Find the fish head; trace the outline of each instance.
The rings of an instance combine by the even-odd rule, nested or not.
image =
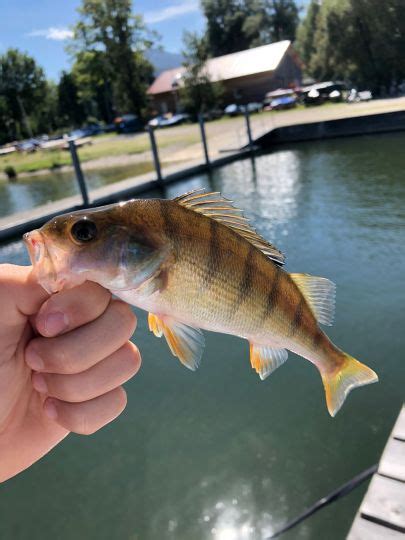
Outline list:
[[[119,204],[96,209],[73,212],[53,218],[42,227],[25,234],[23,238],[29,252],[35,276],[40,284],[49,294],[79,285],[87,280],[94,281],[111,290],[126,290],[136,288],[153,275],[165,258],[165,248],[152,241],[139,221],[128,222],[119,211]]]

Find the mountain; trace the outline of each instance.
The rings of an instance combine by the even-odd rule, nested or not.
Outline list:
[[[167,51],[156,49],[151,49],[146,52],[146,56],[150,63],[154,66],[155,70],[155,76],[157,76],[163,71],[177,67],[182,65],[184,58],[181,54],[177,53],[172,53]]]

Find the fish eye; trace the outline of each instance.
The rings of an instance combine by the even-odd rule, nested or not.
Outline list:
[[[74,240],[79,243],[85,243],[89,242],[93,240],[97,237],[97,228],[96,224],[92,221],[87,219],[82,219],[73,224],[71,230],[71,234]]]

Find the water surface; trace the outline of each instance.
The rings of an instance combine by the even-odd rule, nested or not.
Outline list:
[[[295,145],[252,159],[241,161],[169,187],[163,196],[171,197],[197,187],[219,190],[244,209],[259,231],[287,254],[287,271],[302,272],[328,277],[337,283],[336,323],[327,333],[339,346],[377,371],[381,383],[354,391],[335,420],[328,417],[320,376],[310,363],[290,353],[288,362],[263,383],[250,368],[247,343],[240,339],[218,334],[206,334],[207,346],[198,374],[182,368],[163,342],[147,331],[145,313],[139,311],[139,323],[134,339],[144,355],[141,373],[126,385],[130,400],[126,412],[115,422],[92,437],[72,436],[29,470],[0,487],[0,539],[37,539],[226,540],[259,540],[348,479],[378,461],[404,397],[405,357],[404,309],[405,233],[405,135],[398,134]],[[362,487],[283,536],[285,540],[344,539],[364,492]],[[0,260],[21,264],[29,262],[22,245],[18,242],[0,247]]]
[[[17,181],[11,182],[0,180],[0,217],[6,216],[52,202],[74,195],[80,194],[75,174],[72,170],[64,172],[56,170],[49,173],[18,177]],[[153,167],[152,162],[141,162],[136,164],[84,171],[87,185],[89,191],[128,178],[151,171]]]

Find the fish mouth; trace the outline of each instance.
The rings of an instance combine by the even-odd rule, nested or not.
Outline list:
[[[38,230],[34,230],[23,235],[24,242],[28,250],[32,265],[34,274],[39,284],[50,294],[54,293],[61,289],[62,285],[57,278],[57,273],[45,241],[43,234]]]

